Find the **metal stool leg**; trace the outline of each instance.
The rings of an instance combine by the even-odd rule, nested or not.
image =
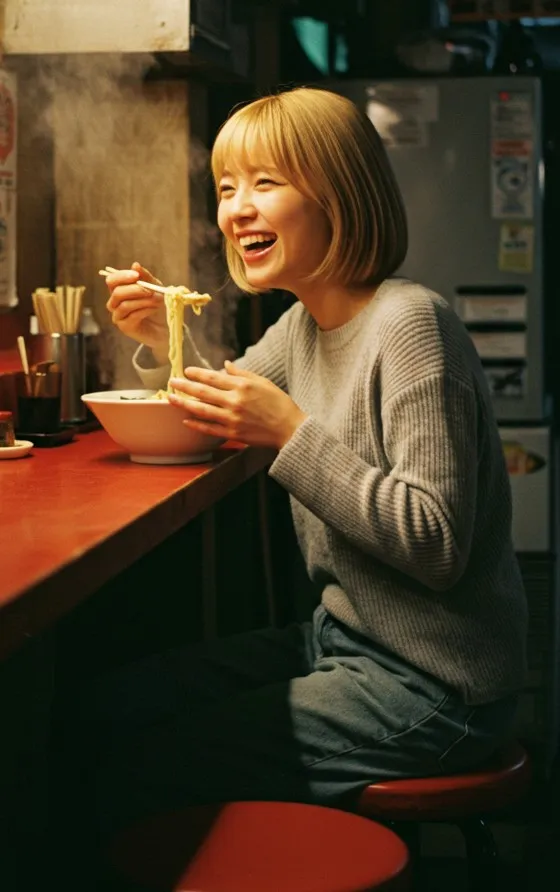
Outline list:
[[[468,877],[468,884],[470,892],[496,892],[497,886],[497,851],[495,841],[492,832],[482,818],[476,817],[457,822],[457,825],[463,833],[466,849]]]
[[[388,826],[405,842],[410,853],[411,861],[418,862],[421,854],[421,825],[415,821],[398,822],[388,822]]]
[[[421,877],[419,870],[421,866],[421,827],[420,823],[412,821],[385,821],[386,826],[397,834],[407,846],[409,854],[409,877],[412,888],[422,888],[420,881]]]

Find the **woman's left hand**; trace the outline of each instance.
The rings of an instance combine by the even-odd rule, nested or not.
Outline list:
[[[169,394],[169,400],[172,404],[185,410],[188,414],[183,423],[187,426],[200,432],[257,446],[270,446],[281,449],[307,416],[299,408],[288,395],[265,378],[246,370],[240,369],[227,360],[223,371],[217,371],[196,367],[185,368],[186,378],[172,378],[170,384],[182,394]]]

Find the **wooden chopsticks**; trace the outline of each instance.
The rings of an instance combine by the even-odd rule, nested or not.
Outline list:
[[[55,291],[45,288],[37,288],[32,295],[32,302],[40,333],[59,333],[74,334],[79,331],[85,286],[64,286],[57,286]]]
[[[142,280],[139,280],[135,283],[149,290],[159,293],[166,294],[169,289],[164,286],[159,285],[146,282]],[[118,269],[108,266],[103,269],[98,271],[99,275],[106,277],[107,276],[112,273],[118,272]]]

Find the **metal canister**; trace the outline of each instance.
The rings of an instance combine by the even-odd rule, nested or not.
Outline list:
[[[62,374],[61,415],[61,423],[68,424],[83,422],[87,416],[87,409],[80,397],[86,392],[86,376],[84,335],[80,333],[70,334],[53,333],[32,335],[27,340],[32,363],[44,360],[52,360],[57,364]]]

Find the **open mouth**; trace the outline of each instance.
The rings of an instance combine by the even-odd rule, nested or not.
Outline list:
[[[247,236],[239,239],[239,243],[243,250],[243,258],[248,261],[260,259],[270,252],[277,240],[277,236],[271,233],[261,234],[253,236]]]

